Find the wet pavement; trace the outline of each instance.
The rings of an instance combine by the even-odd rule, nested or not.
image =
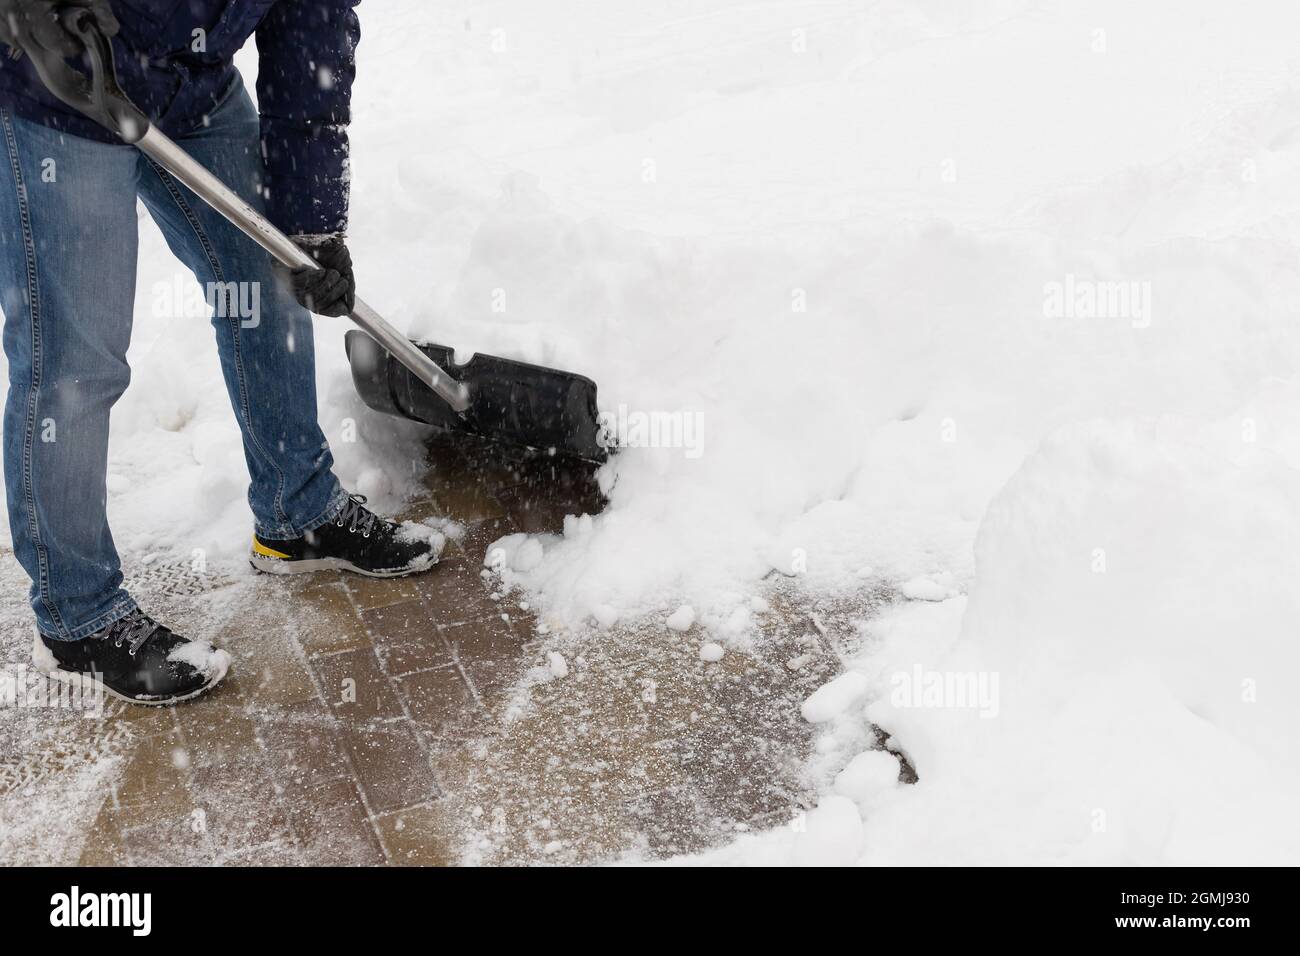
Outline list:
[[[698,626],[679,634],[655,618],[569,633],[539,633],[533,612],[483,574],[482,556],[492,540],[515,531],[558,531],[565,513],[595,512],[601,505],[589,473],[546,463],[507,465],[486,452],[433,446],[426,492],[402,517],[450,517],[466,527],[434,572],[411,579],[382,581],[335,573],[281,579],[249,573],[199,574],[183,563],[127,568],[129,586],[142,605],[181,633],[216,632],[235,660],[231,676],[212,696],[162,710],[111,704],[102,719],[44,708],[0,708],[0,862],[110,864],[324,864],[585,863],[669,856],[724,844],[739,831],[783,825],[814,800],[803,771],[814,733],[798,714],[802,699],[839,671],[837,653],[880,594],[866,595],[846,609],[816,605],[784,581],[772,582],[757,639],[712,664],[700,660]],[[24,578],[10,551],[0,553],[0,667],[26,664],[30,647]]]

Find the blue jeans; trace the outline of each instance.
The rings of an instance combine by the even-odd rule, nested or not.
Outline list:
[[[136,608],[124,588],[119,558],[106,519],[106,476],[110,410],[129,384],[130,372],[125,357],[131,333],[136,274],[138,194],[173,251],[219,304],[212,321],[227,391],[241,430],[250,481],[248,497],[258,534],[280,539],[297,537],[335,517],[347,498],[332,472],[333,459],[317,421],[313,334],[311,315],[276,284],[270,256],[132,146],[96,143],[17,118],[0,107],[0,304],[5,316],[3,343],[10,370],[2,439],[7,503],[15,554],[32,579],[30,597],[40,631],[51,639],[76,640],[97,632]],[[238,80],[210,116],[209,124],[177,139],[181,147],[251,203],[260,205],[259,115]],[[259,315],[239,306],[239,298],[260,305]]]

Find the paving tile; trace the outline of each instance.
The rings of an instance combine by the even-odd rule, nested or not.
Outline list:
[[[629,801],[627,807],[630,816],[635,822],[645,850],[650,856],[661,858],[697,852],[716,842],[721,827],[712,822],[712,812],[701,795],[690,786],[680,786],[637,796]]]
[[[395,676],[418,670],[449,665],[452,661],[451,655],[432,618],[432,612],[424,602],[416,600],[363,612],[363,618],[375,642],[376,655],[386,673]]]
[[[447,517],[466,524],[504,516],[506,512],[503,506],[484,484],[441,475],[435,470],[425,479],[425,483]]]
[[[414,723],[421,731],[434,737],[461,737],[472,733],[474,726],[486,716],[477,706],[468,685],[458,667],[448,666],[436,669],[419,671],[397,679],[396,684],[407,705]]]
[[[228,694],[238,697],[246,706],[272,706],[316,699],[316,689],[300,651],[284,633],[261,633],[256,640],[242,640],[230,648],[234,660],[229,677],[223,686]]]
[[[398,578],[373,578],[360,575],[349,575],[343,582],[357,608],[363,610],[383,607],[417,599],[419,595],[415,581],[418,576]]]
[[[182,735],[181,744],[173,756],[179,767],[184,770],[214,769],[218,771],[231,771],[261,757],[262,747],[257,734],[257,726],[250,713],[243,708],[212,703],[201,709],[195,708],[178,716]]]
[[[454,446],[444,445],[431,446],[424,483],[439,502],[458,520],[472,520],[458,517],[446,494],[457,492],[477,492],[488,496],[501,489],[513,486],[523,480],[520,471],[522,464],[503,446],[466,437],[459,438]]]
[[[437,798],[440,794],[427,753],[420,745],[410,721],[351,726],[344,730],[342,741],[351,761],[356,777],[372,812],[379,813],[405,808]]]
[[[102,866],[121,866],[130,864],[130,860],[123,842],[120,824],[121,815],[113,811],[110,807],[104,806],[87,834],[76,864],[81,867]]]
[[[414,641],[405,641],[398,643],[377,645],[376,652],[384,669],[391,677],[396,678],[421,670],[451,666],[453,662],[451,653],[436,633],[431,637]]]
[[[254,760],[251,756],[241,767],[197,768],[194,774],[193,797],[200,814],[197,818],[206,829],[210,845],[217,855],[228,855],[270,842],[290,840],[289,819],[280,805],[275,780],[278,768],[265,759]]]
[[[463,656],[458,664],[466,674],[478,700],[487,711],[499,720],[515,699],[514,690],[525,669],[525,661],[522,657],[485,660]]]
[[[469,620],[440,626],[437,632],[460,661],[516,661],[524,657],[523,640],[519,637],[512,626],[498,615]]]
[[[300,790],[285,802],[302,863],[315,866],[372,866],[384,863],[384,856],[360,795],[353,781],[347,777]]]
[[[392,644],[427,641],[440,645],[437,634],[436,621],[429,607],[419,597],[390,605],[361,611],[361,617],[375,644]]]
[[[338,742],[338,726],[333,716],[325,706],[316,702],[308,702],[259,713],[257,717],[259,733],[265,745],[268,759],[276,769],[276,780],[288,791],[298,788],[310,788],[348,775],[350,771],[346,757]]]
[[[51,759],[50,738],[75,761],[79,748],[120,757],[122,762],[79,854],[82,864],[300,864],[593,863],[636,851],[656,857],[719,845],[740,829],[780,826],[810,800],[801,771],[815,736],[798,711],[803,699],[838,671],[837,649],[852,647],[860,617],[890,597],[871,591],[848,601],[811,598],[784,581],[775,582],[751,644],[710,665],[697,658],[701,632],[680,635],[664,628],[661,614],[599,630],[537,635],[535,620],[510,594],[497,601],[479,573],[486,546],[503,534],[554,526],[564,513],[586,511],[593,485],[546,462],[510,460],[483,450],[448,449],[431,491],[410,512],[422,516],[443,508],[438,496],[459,481],[463,501],[490,498],[502,513],[471,525],[433,573],[384,583],[330,573],[289,578],[249,577],[210,595],[166,595],[176,619],[218,627],[236,659],[232,680],[201,701],[172,709],[111,707],[104,720],[50,728],[48,714],[25,714],[0,726],[0,748],[14,743],[24,764],[15,772],[0,766],[0,810],[12,812],[16,793],[2,781],[39,775]],[[570,673],[549,681],[538,667],[549,649],[565,654]],[[22,660],[27,652],[0,626],[0,660]],[[0,557],[0,582],[13,572],[11,557]],[[344,701],[345,680],[355,689],[355,700]],[[21,755],[25,741],[43,757]]]
[[[122,830],[121,846],[133,866],[197,866],[215,864],[215,857],[203,826],[191,813],[177,815],[172,807],[172,814],[144,825]]]
[[[454,829],[443,803],[414,807],[376,818],[375,824],[382,835],[390,863],[401,866],[450,866],[457,862],[454,846]]]
[[[388,678],[381,672],[374,650],[357,650],[313,659],[312,664],[318,676],[326,701],[338,719],[346,724],[362,724],[370,721],[400,718],[403,714],[400,704],[391,687]]]
[[[481,567],[461,559],[441,563],[439,574],[427,576],[416,584],[429,611],[428,619],[435,624],[447,625],[484,617],[495,617],[501,613],[499,602],[491,600],[492,590],[480,575]]]
[[[304,592],[302,599],[304,604],[299,612],[294,614],[291,633],[308,656],[365,648],[370,646],[370,638],[341,578]]]
[[[127,727],[134,738],[171,734],[175,729],[174,712],[180,712],[187,708],[143,707],[112,699],[108,699],[105,705],[104,722],[106,733],[110,727]]]
[[[498,496],[502,506],[519,531],[531,534],[552,533],[562,533],[565,516],[593,513],[599,508],[591,499],[575,501],[569,498],[550,494],[545,490],[521,486],[500,492]]]
[[[192,805],[190,794],[185,749],[179,736],[173,732],[140,739],[132,750],[122,774],[110,793],[109,799],[111,807],[120,814],[119,821],[130,821],[125,825],[138,826],[158,821],[178,812],[187,812]]]
[[[301,865],[303,861],[298,848],[290,837],[283,837],[270,842],[249,847],[243,847],[227,852],[217,851],[215,857],[215,865],[248,867],[261,866],[288,866]]]
[[[520,531],[507,514],[502,516],[465,524],[463,534],[451,543],[454,551],[466,561],[469,568],[477,574],[481,568],[489,545],[500,538]]]
[[[781,742],[735,734],[729,726],[695,731],[672,743],[671,756],[680,771],[685,786],[693,790],[725,825],[749,821],[763,815],[780,811],[792,812],[798,807],[802,789],[796,783],[800,769],[798,761],[790,759],[790,752]]]

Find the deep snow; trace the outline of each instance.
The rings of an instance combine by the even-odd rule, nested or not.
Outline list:
[[[630,447],[601,473],[611,501],[602,516],[570,519],[563,537],[510,542],[503,572],[560,629],[689,607],[717,643],[744,643],[758,581],[774,571],[837,594],[888,581],[910,600],[864,627],[849,694],[828,693],[811,709],[828,727],[813,773],[827,797],[798,828],[745,838],[712,860],[916,862],[1252,862],[1300,860],[1300,837],[1288,811],[1300,793],[1295,744],[1294,540],[1300,539],[1296,201],[1300,194],[1300,106],[1294,49],[1300,11],[1280,0],[1240,8],[1197,2],[727,2],[389,3],[364,5],[355,112],[352,246],[366,299],[412,334],[582,371],[599,382],[602,409],[628,430],[653,419],[676,447]],[[177,272],[158,235],[146,224],[133,348],[134,383],[115,413],[109,508],[128,561],[163,548],[236,562],[248,540],[242,462],[206,324],[155,307]],[[353,395],[342,353],[343,320],[319,321],[322,418],[345,482],[393,507],[414,478],[420,428],[369,414]],[[996,676],[997,709],[898,703],[914,674]],[[868,718],[886,729],[921,777],[915,786],[887,786],[888,755],[861,756]],[[1133,297],[1095,315],[1096,283],[1120,283]]]

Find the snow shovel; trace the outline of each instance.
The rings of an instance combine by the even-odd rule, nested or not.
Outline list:
[[[596,385],[584,376],[497,357],[477,354],[465,365],[453,365],[451,349],[435,345],[416,346],[358,297],[349,318],[363,331],[348,332],[346,344],[354,382],[364,401],[373,409],[519,447],[602,462],[607,456],[597,418]],[[316,267],[315,261],[241,198],[154,126],[123,92],[117,82],[112,46],[87,9],[69,8],[60,12],[60,24],[83,43],[92,68],[89,80],[54,53],[42,49],[26,50],[44,84],[55,96],[132,144],[289,268]]]

